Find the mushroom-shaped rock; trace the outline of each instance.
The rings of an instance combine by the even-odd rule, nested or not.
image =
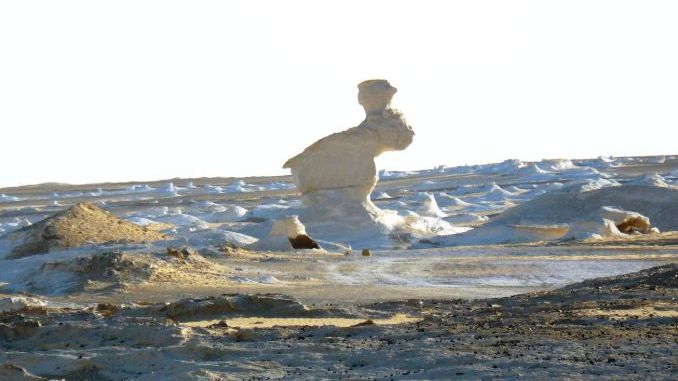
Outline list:
[[[374,158],[387,151],[403,150],[411,144],[414,132],[400,113],[390,107],[391,99],[397,90],[387,80],[367,80],[359,84],[358,100],[365,110],[366,118],[359,126],[325,137],[309,146],[301,153],[288,160],[283,167],[290,169],[303,203],[300,217],[312,236],[325,240],[353,244],[374,240],[375,236],[387,237],[394,225],[398,223],[396,216],[386,213],[375,206],[369,197],[378,180]]]

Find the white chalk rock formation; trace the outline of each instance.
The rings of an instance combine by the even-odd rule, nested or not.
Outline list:
[[[564,240],[573,239],[579,240],[588,239],[599,239],[605,237],[617,237],[624,236],[617,227],[613,220],[602,218],[602,219],[586,221],[577,221],[571,224],[567,234],[561,238]]]
[[[305,227],[296,215],[291,217],[275,221],[272,226],[270,231],[266,237],[246,247],[254,250],[273,251],[287,251],[299,249],[320,249],[319,245],[307,235]]]
[[[678,190],[651,186],[617,186],[582,192],[577,186],[573,186],[549,192],[534,199],[514,207],[495,217],[482,226],[463,234],[440,238],[441,245],[463,245],[517,243],[566,239],[581,239],[635,235],[656,233],[659,229],[663,231],[678,231],[678,221],[675,217],[678,213]]]
[[[638,213],[608,206],[604,206],[599,211],[600,218],[589,221],[577,221],[571,224],[568,233],[563,239],[573,238],[574,239],[599,239],[605,237],[620,237],[629,234],[647,234],[660,232],[657,228],[652,226],[649,218]]]
[[[418,200],[420,205],[416,212],[422,216],[437,217],[443,218],[447,216],[445,212],[440,209],[434,196],[430,193],[424,192],[416,197]]]
[[[326,190],[335,191],[341,187],[345,194],[358,201],[365,201],[377,183],[377,174],[374,158],[387,151],[402,150],[409,146],[415,133],[403,118],[401,113],[388,107],[396,89],[384,80],[369,80],[359,84],[359,102],[365,109],[366,119],[358,126],[323,138],[308,147],[300,154],[288,160],[283,167],[291,169],[294,180],[305,201],[311,205],[324,198],[317,193]]]
[[[402,218],[377,208],[369,198],[378,180],[374,158],[387,151],[403,150],[411,144],[414,133],[401,114],[390,107],[391,99],[397,90],[385,80],[369,80],[359,84],[358,100],[365,110],[366,118],[359,126],[325,137],[306,148],[303,152],[287,161],[283,167],[291,169],[293,178],[301,195],[303,207],[299,216],[313,237],[356,245],[366,242],[374,242],[376,235],[386,236],[397,225],[402,223]]]

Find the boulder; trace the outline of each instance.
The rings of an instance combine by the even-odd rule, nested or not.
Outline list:
[[[272,226],[270,231],[266,237],[246,247],[249,249],[255,250],[276,251],[286,251],[302,249],[321,249],[318,243],[309,237],[304,226],[296,215],[291,217],[275,221]]]

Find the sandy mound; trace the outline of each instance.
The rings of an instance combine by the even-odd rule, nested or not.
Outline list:
[[[68,248],[91,244],[143,242],[155,241],[165,238],[163,234],[123,220],[89,203],[80,203],[35,224],[11,233],[1,239],[9,246],[9,258],[15,258],[46,253],[52,248]]]
[[[583,233],[602,234],[605,229],[605,219],[615,221],[613,228],[621,233],[649,232],[650,224],[662,231],[671,231],[678,230],[678,190],[651,186],[618,186],[583,192],[571,188],[550,192],[508,210],[482,226],[469,232],[448,237],[444,240],[446,244],[463,245],[513,243],[554,240],[569,236],[584,237]]]
[[[120,288],[129,283],[135,283],[147,280],[154,274],[156,267],[142,255],[133,255],[116,252],[108,252],[90,256],[71,259],[66,261],[45,263],[33,274],[26,279],[26,287],[33,292],[51,294],[77,292],[94,288],[100,289],[113,288]]]
[[[180,258],[172,256],[168,249],[168,254],[160,253],[135,253],[105,252],[87,256],[45,263],[24,279],[22,289],[35,293],[50,295],[76,293],[85,291],[92,292],[103,292],[120,290],[147,283],[173,284],[178,283],[189,286],[199,284],[201,280],[207,282],[215,278],[219,278],[231,272],[229,268],[209,261],[195,252],[188,250],[189,255]]]

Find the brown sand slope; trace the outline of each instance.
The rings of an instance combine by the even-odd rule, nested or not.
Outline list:
[[[68,248],[81,246],[85,244],[99,244],[119,242],[149,242],[166,238],[163,234],[123,220],[100,208],[90,203],[80,203],[32,225],[6,235],[3,239],[13,244],[9,254],[9,258],[13,258],[46,253],[52,248]]]

